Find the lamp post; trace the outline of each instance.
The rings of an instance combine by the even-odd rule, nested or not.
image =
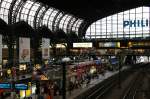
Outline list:
[[[62,58],[62,64],[63,68],[62,66],[63,75],[62,88],[62,99],[66,99],[66,65],[69,61],[70,63],[70,58],[68,57],[64,57],[66,58]]]
[[[119,89],[121,88],[121,59],[120,58],[121,58],[119,54]]]
[[[119,82],[118,86],[119,85],[118,87],[119,89],[122,88],[121,83],[121,70],[123,63],[123,58],[124,54],[121,52],[119,52],[118,56],[119,60],[118,58],[119,62],[118,64],[119,66],[119,73],[118,78]]]

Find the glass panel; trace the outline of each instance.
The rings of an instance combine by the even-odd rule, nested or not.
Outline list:
[[[81,20],[80,19],[76,26],[76,32],[78,32],[80,26],[83,21]]]
[[[54,31],[55,31],[57,27],[56,27],[60,19],[63,15],[64,14],[60,13],[59,14],[56,19],[54,23],[54,27],[55,27]]]
[[[123,38],[121,37],[133,38],[141,36],[142,38],[142,35],[145,37],[149,36],[150,29],[149,22],[150,24],[149,18],[150,16],[149,11],[149,7],[143,7],[143,14],[142,11],[142,7],[138,7],[140,8],[133,9],[119,13],[118,16],[118,22],[117,19],[117,14],[112,15],[107,17],[107,21],[106,23],[106,18],[104,18],[100,20],[97,21],[91,25],[87,32],[89,36],[90,34],[94,36],[95,35],[98,37],[103,38],[107,36],[109,38],[116,37]],[[129,16],[129,12],[130,10],[130,14]],[[98,35],[103,34],[100,36]],[[136,14],[134,13],[137,12]],[[93,33],[96,32],[95,34]],[[143,31],[143,34],[142,33]]]
[[[48,27],[52,30],[52,27],[54,19],[58,12],[57,10],[53,10],[53,12],[52,12],[50,17],[48,21],[48,25],[49,23]]]
[[[25,16],[24,18],[25,13],[28,17],[29,15],[28,14],[30,9],[32,6],[34,2],[28,0],[28,2],[27,0],[21,12],[21,20],[27,21],[25,20],[27,20]],[[29,20],[31,19],[30,17]]]
[[[8,14],[9,10],[12,0],[4,0],[1,2],[0,13],[0,18],[3,19],[7,24],[8,22]]]
[[[134,14],[135,13],[135,9],[128,10],[130,11],[130,14]]]
[[[142,13],[142,7],[138,7],[140,8],[136,8],[136,13]]]
[[[68,16],[65,21],[64,23],[64,27],[63,28],[64,32],[67,32],[67,26],[72,16]]]
[[[30,21],[30,25],[33,26],[34,23],[33,23],[36,12],[40,6],[40,4],[35,4],[35,2],[30,10],[28,21],[28,24]]]
[[[149,7],[143,7],[143,12],[145,12],[149,13]]]

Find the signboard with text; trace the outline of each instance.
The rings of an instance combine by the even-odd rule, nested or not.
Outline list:
[[[86,42],[82,43],[73,43],[73,48],[92,48],[93,46],[92,42]]]
[[[0,89],[11,89],[12,87],[13,86],[9,83],[0,83]]]
[[[99,47],[110,47],[115,48],[118,47],[116,48],[120,47],[120,42],[99,42]]]
[[[0,83],[0,89],[10,89],[23,90],[27,90],[28,89],[28,85],[27,84],[19,83],[15,84],[9,83]]]

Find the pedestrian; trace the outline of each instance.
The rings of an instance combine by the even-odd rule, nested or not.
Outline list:
[[[57,95],[59,91],[59,87],[57,83],[58,82],[54,82],[54,96],[56,96]]]
[[[71,95],[71,93],[74,88],[73,82],[71,81],[69,81],[68,92],[69,90],[69,95]]]
[[[47,97],[48,91],[48,85],[44,85],[44,92],[43,92],[45,99]]]
[[[47,98],[45,99],[52,99],[51,91],[51,87],[49,85],[48,90]]]

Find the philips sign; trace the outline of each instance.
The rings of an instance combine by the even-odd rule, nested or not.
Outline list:
[[[150,23],[150,22],[147,18],[146,20],[135,20],[123,21],[123,26],[124,28],[129,26],[130,27],[148,27]]]

